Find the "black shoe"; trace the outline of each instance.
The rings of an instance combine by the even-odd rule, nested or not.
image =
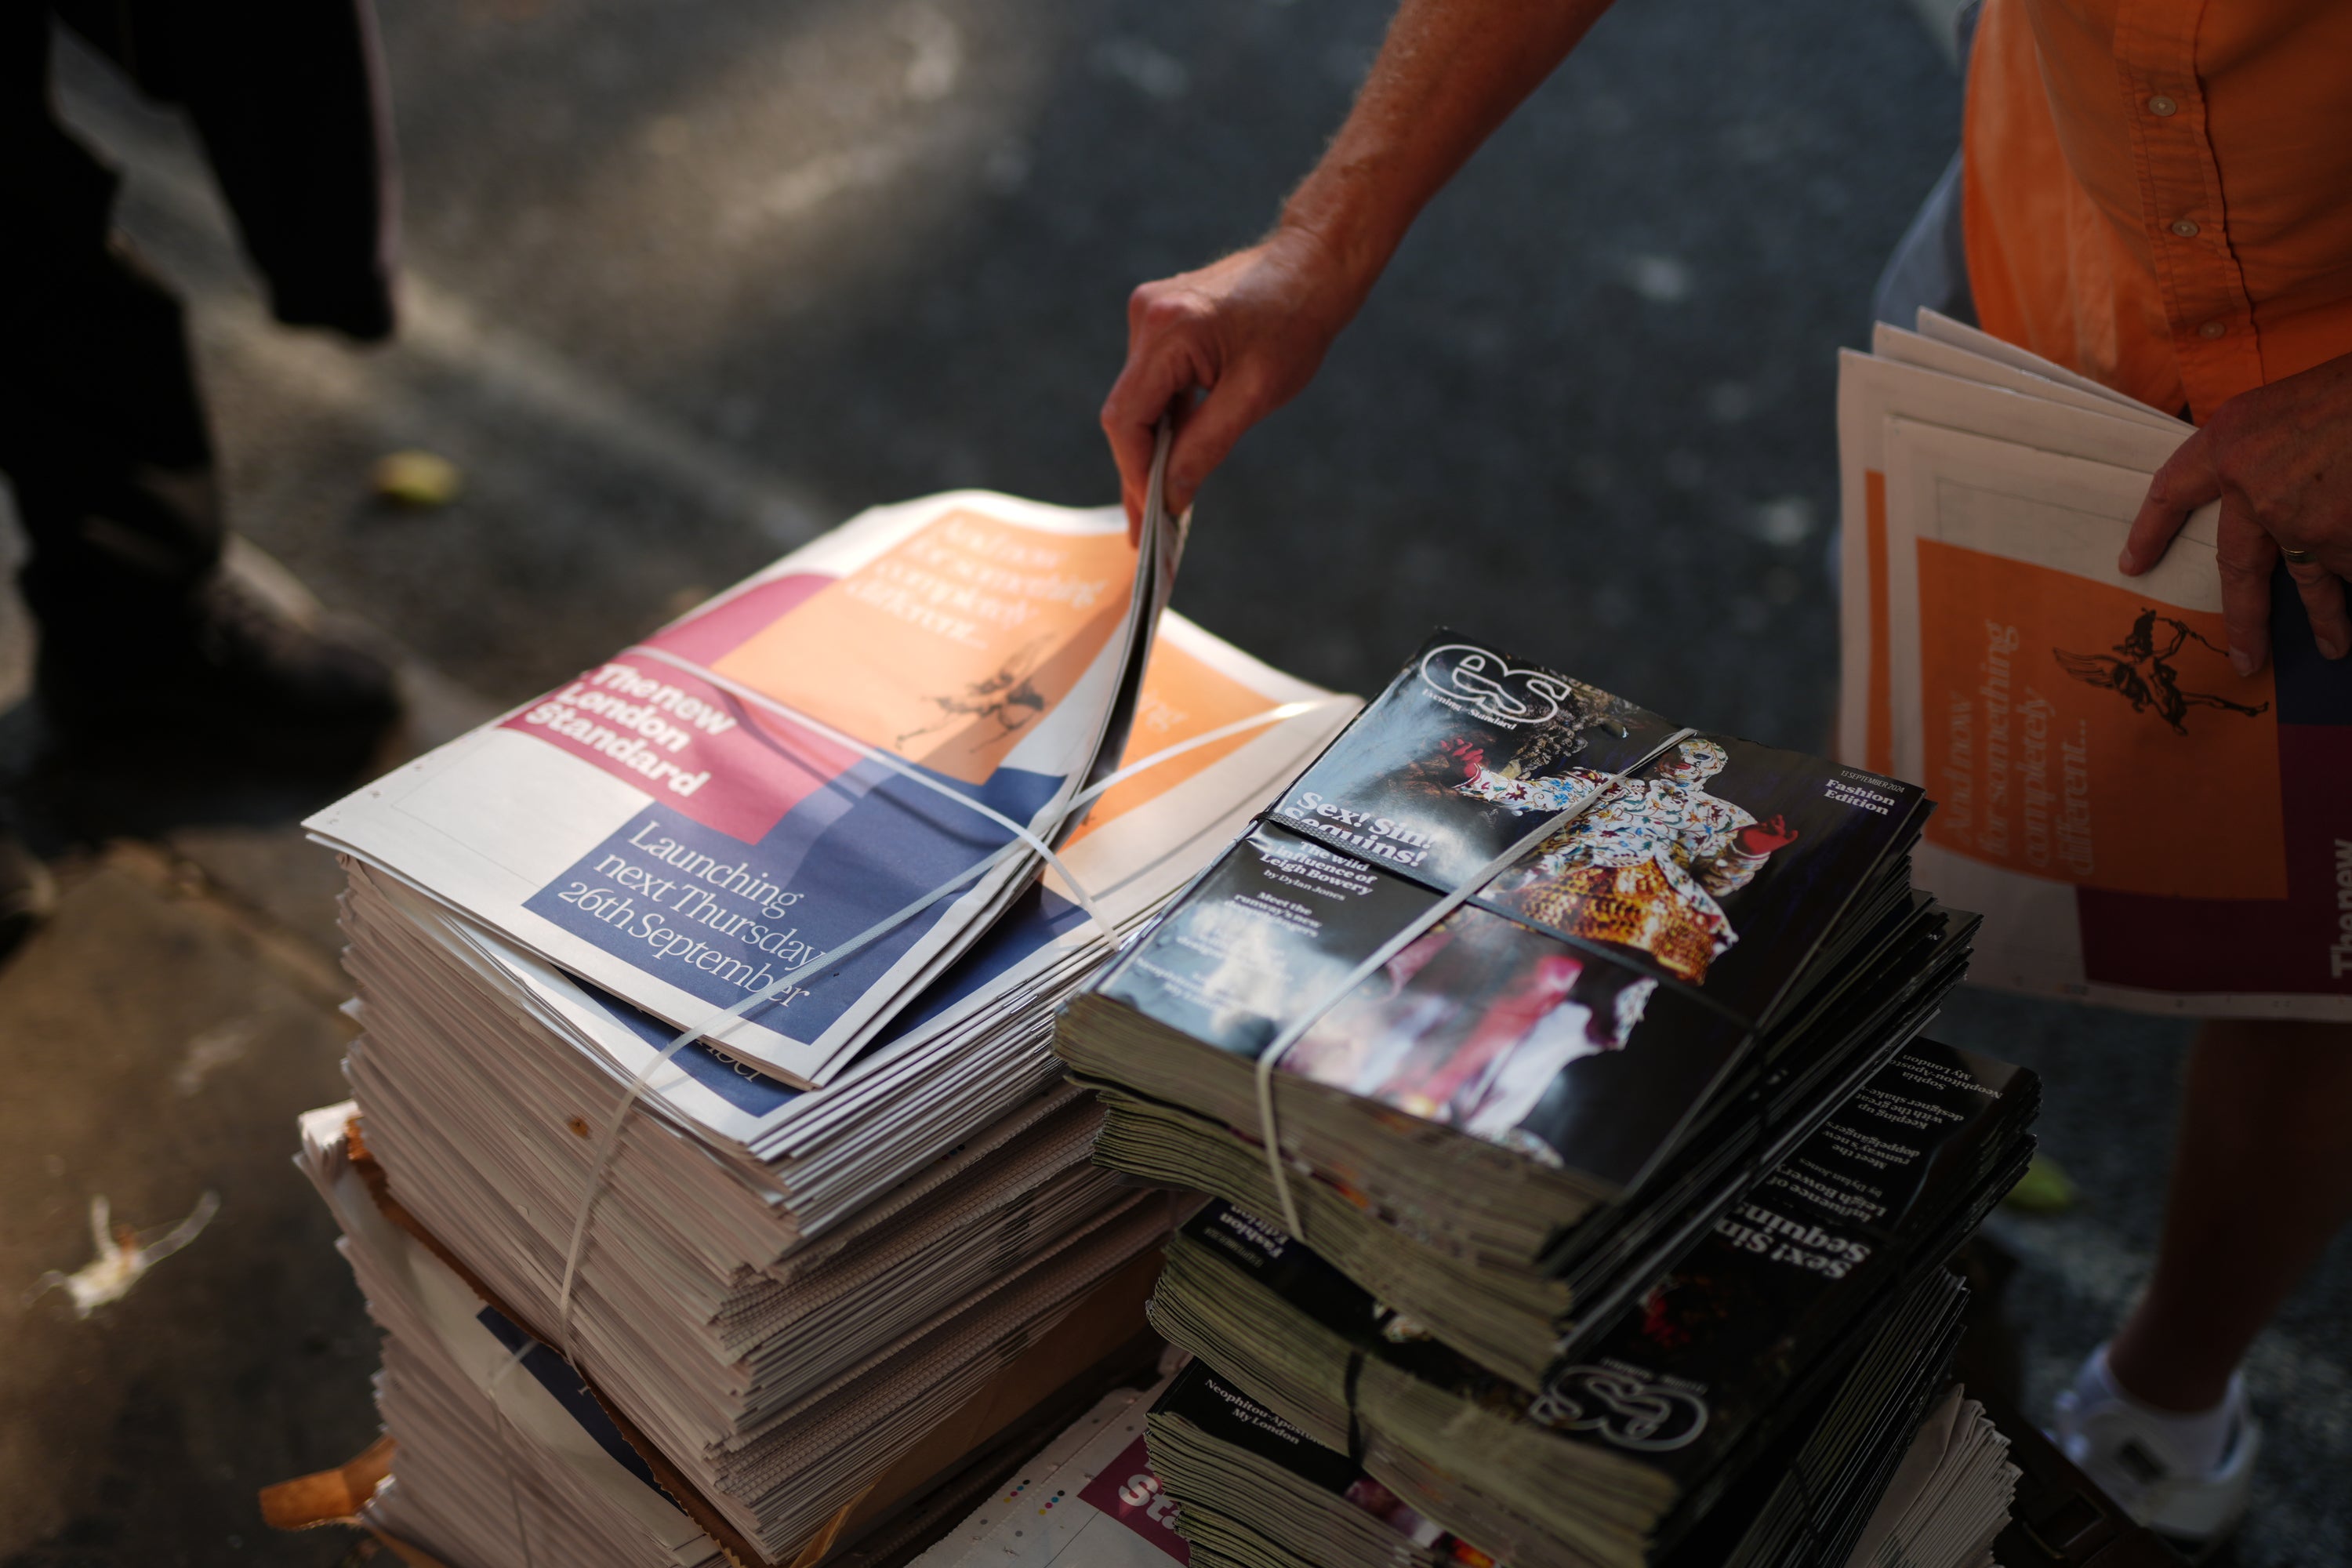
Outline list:
[[[222,570],[177,600],[142,614],[128,605],[100,620],[97,613],[44,617],[38,665],[38,687],[49,721],[70,743],[97,752],[166,762],[174,755],[227,767],[248,764],[315,773],[344,773],[365,763],[397,723],[402,710],[393,671],[386,660],[353,640],[306,624],[231,571]]]
[[[48,917],[56,902],[56,884],[47,868],[15,834],[0,827],[0,959],[4,959]]]

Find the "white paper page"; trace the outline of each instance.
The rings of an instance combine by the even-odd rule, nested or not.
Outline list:
[[[2055,403],[2012,388],[1969,380],[1921,366],[1841,351],[1838,421],[1841,469],[1841,635],[1843,650],[1839,744],[1842,760],[1869,767],[1868,744],[1870,653],[1878,634],[1877,610],[1870,593],[1867,474],[1885,472],[1884,422],[1891,415],[2151,474],[2178,445],[2178,435],[2108,411]]]
[[[2153,414],[2182,423],[2172,416],[2048,359],[1923,306],[1916,317],[1916,331],[1923,336],[1963,349],[1979,356],[2108,401],[2136,413]]]
[[[2078,388],[1981,355],[1963,347],[1923,336],[1879,322],[1874,327],[1873,350],[1875,355],[1987,384],[2019,391],[2054,404],[2105,413],[2158,429],[2172,431],[2184,440],[2192,428],[2183,422],[2131,400]]]

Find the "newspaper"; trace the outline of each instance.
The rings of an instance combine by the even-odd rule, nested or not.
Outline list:
[[[343,1247],[365,1287],[372,1315],[404,1342],[419,1367],[464,1390],[463,1401],[494,1414],[491,1438],[507,1437],[499,1458],[509,1465],[528,1460],[546,1472],[541,1486],[562,1494],[614,1543],[615,1556],[669,1562],[682,1568],[725,1561],[717,1546],[664,1492],[643,1459],[562,1360],[483,1302],[454,1270],[383,1216],[352,1164],[345,1131],[357,1109],[347,1101],[307,1112],[299,1120],[302,1144],[297,1163],[321,1193],[346,1238]],[[362,1517],[396,1536],[416,1534],[388,1485],[362,1511]],[[514,1494],[504,1491],[484,1513],[496,1532],[526,1527]],[[415,1458],[404,1448],[400,1462],[404,1469]]]
[[[1145,1415],[1167,1382],[1146,1390],[1116,1389],[1006,1479],[1001,1490],[913,1562],[913,1568],[1168,1568],[1188,1562],[1187,1542],[1178,1532],[1174,1503],[1164,1492],[1145,1451]]]
[[[1020,895],[1051,847],[1079,830],[1072,802],[1121,754],[1150,637],[1172,576],[1179,530],[1151,508],[1141,550],[1129,545],[1119,509],[1071,510],[968,490],[869,510],[572,681],[375,783],[310,820],[313,836],[407,882],[509,941],[677,1028],[701,1025],[943,887],[952,890],[803,984],[788,981],[725,1034],[729,1049],[802,1088],[826,1082]]]
[[[1111,786],[1060,850],[1061,868],[1049,868],[950,966],[901,1010],[855,1061],[836,1070],[825,1093],[810,1093],[751,1059],[732,1035],[724,1047],[697,1041],[660,1062],[677,1032],[669,1023],[597,987],[584,986],[488,930],[383,878],[370,883],[499,993],[513,995],[557,1035],[580,1042],[584,1055],[621,1083],[645,1073],[647,1099],[712,1135],[763,1154],[782,1152],[803,1125],[837,1118],[853,1083],[936,1071],[938,1058],[1000,1025],[1003,1012],[1076,982],[1078,971],[1108,956],[1108,943],[1076,900],[1066,873],[1080,880],[1115,927],[1133,926],[1184,885],[1355,713],[1358,702],[1282,674],[1170,611],[1163,616],[1126,752],[1130,761],[1178,752]]]
[[[1919,883],[1985,915],[1972,977],[2005,988],[2198,1016],[2352,1017],[2352,668],[2322,659],[2292,587],[2273,593],[2273,660],[2252,678],[2239,677],[2227,660],[2216,551],[2217,508],[2195,513],[2159,564],[2140,578],[2123,577],[2115,561],[2151,477],[2190,427],[2003,345],[1996,358],[1980,335],[1926,314],[1918,335],[1881,328],[1874,356],[1844,356],[1839,416],[1844,493],[1842,754],[1859,764],[1924,784],[1941,804],[1914,857]]]

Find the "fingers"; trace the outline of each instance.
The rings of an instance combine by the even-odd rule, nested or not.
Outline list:
[[[1166,500],[1171,514],[1182,515],[1201,486],[1246,429],[1306,385],[1333,336],[1351,314],[1343,280],[1301,259],[1321,254],[1313,247],[1270,239],[1192,272],[1142,285],[1130,295],[1129,360],[1103,408],[1102,421],[1118,462],[1132,533],[1145,500],[1155,426],[1163,414],[1173,414],[1177,426],[1170,455]]]
[[[2344,579],[2318,562],[2288,564],[2305,606],[2320,652],[2329,659],[2342,658],[2352,646],[2352,616],[2347,616]]]
[[[1218,384],[1196,405],[1181,416],[1170,453],[1167,474],[1167,507],[1171,515],[1180,515],[1191,505],[1200,487],[1223,460],[1243,434],[1270,411],[1270,404],[1241,378],[1230,378]]]
[[[2154,475],[2147,496],[2134,520],[2117,563],[2119,572],[2135,576],[2156,565],[2193,510],[2221,496],[2222,483],[2213,460],[2208,431],[2201,428],[2192,433]]]
[[[2279,557],[2277,542],[2252,519],[2242,499],[2233,494],[2224,497],[2217,535],[2217,555],[2222,598],[2222,612],[2232,665],[2242,677],[2256,673],[2268,658],[2272,574]]]
[[[1159,420],[1201,381],[1196,358],[1182,342],[1163,336],[1147,335],[1140,324],[1131,340],[1129,359],[1102,407],[1100,420],[1120,475],[1122,498],[1129,518],[1130,539],[1137,535],[1145,501]]]

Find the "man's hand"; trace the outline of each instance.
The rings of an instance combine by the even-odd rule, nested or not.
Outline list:
[[[1159,418],[1171,412],[1177,422],[1165,479],[1169,514],[1179,515],[1244,431],[1300,392],[1314,375],[1334,339],[1360,308],[1370,279],[1352,279],[1311,231],[1285,226],[1261,243],[1197,270],[1138,287],[1129,300],[1129,357],[1102,409],[1101,421],[1118,467],[1131,537],[1140,523]]]
[[[2158,472],[2128,536],[2117,567],[2134,576],[2156,564],[2193,509],[2219,499],[2218,555],[2231,660],[2242,675],[2255,674],[2269,657],[2270,584],[2282,547],[2313,552],[2313,562],[2289,564],[2324,658],[2342,658],[2352,647],[2352,617],[2347,617],[2345,579],[2352,574],[2352,354],[2231,398],[2184,443]]]
[[[1171,412],[1178,423],[1167,475],[1167,505],[1178,515],[1246,428],[1304,388],[1335,337],[1356,312],[1417,214],[1478,146],[1573,47],[1610,0],[1403,0],[1349,117],[1314,170],[1285,204],[1281,226],[1264,242],[1196,271],[1139,287],[1129,300],[1129,357],[1102,411],[1134,535],[1146,492],[1157,421]]]

